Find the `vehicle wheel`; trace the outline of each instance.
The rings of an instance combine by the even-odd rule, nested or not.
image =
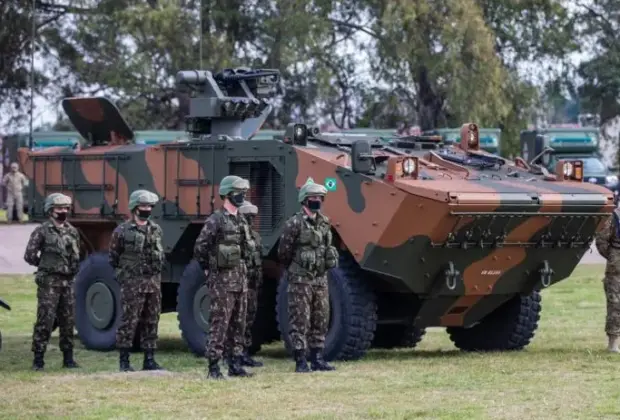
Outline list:
[[[81,341],[87,349],[105,351],[114,350],[116,343],[116,332],[121,321],[120,286],[116,280],[113,268],[109,265],[107,253],[95,253],[88,257],[82,264],[75,281],[75,297],[76,301],[75,312],[76,328]]]
[[[421,328],[411,325],[389,325],[378,325],[374,337],[372,344],[372,348],[382,348],[386,349],[397,348],[415,348],[422,339],[426,332],[426,328]]]
[[[377,307],[374,293],[369,289],[354,260],[348,254],[340,257],[339,267],[332,269],[328,273],[330,304],[330,320],[328,332],[325,340],[324,359],[329,360],[354,360],[362,358],[370,347],[376,327],[377,317]],[[289,327],[287,290],[288,284],[287,275],[285,271],[278,287],[277,300],[277,313],[278,327],[288,352],[293,353],[288,333]]]
[[[252,329],[252,337],[253,341],[249,350],[250,356],[259,352],[263,344],[268,344],[279,339],[279,333],[276,320],[276,305],[277,281],[274,279],[267,279],[263,284],[260,290],[256,317]]]
[[[177,297],[177,309],[179,325],[182,335],[190,350],[198,356],[204,357],[209,323],[209,300],[206,283],[206,277],[197,260],[192,260],[186,267],[181,277]]]
[[[535,291],[527,296],[518,295],[487,316],[479,323],[470,328],[454,327],[448,327],[447,331],[456,347],[466,351],[498,351],[521,350],[529,344],[534,335],[537,328],[541,310],[541,297],[539,292]]]

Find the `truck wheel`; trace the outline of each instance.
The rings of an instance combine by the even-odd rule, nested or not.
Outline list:
[[[186,267],[181,277],[178,289],[177,302],[177,309],[179,325],[183,338],[190,350],[198,356],[204,357],[209,324],[209,298],[207,292],[206,281],[206,277],[197,260],[192,260]]]
[[[521,350],[530,343],[538,326],[541,309],[541,297],[539,291],[535,291],[527,296],[518,295],[511,299],[486,317],[482,321],[470,328],[456,327],[448,327],[447,331],[451,339],[457,348],[467,351],[500,351]]]
[[[339,267],[333,269],[328,272],[330,303],[330,324],[325,340],[324,359],[329,360],[354,360],[362,358],[370,347],[376,327],[377,317],[377,307],[374,294],[368,287],[355,262],[350,256],[346,255],[340,258]],[[278,327],[288,352],[292,355],[292,349],[288,333],[289,328],[287,290],[288,284],[287,275],[285,271],[279,285],[277,296],[277,313]]]
[[[374,337],[372,344],[372,348],[382,348],[386,349],[399,348],[415,348],[422,339],[426,332],[426,328],[421,328],[411,325],[391,325],[378,325]]]
[[[120,286],[116,280],[113,268],[109,265],[107,253],[95,253],[88,257],[82,264],[75,281],[75,312],[76,328],[81,341],[88,350],[112,351],[116,345],[116,332],[121,321]]]

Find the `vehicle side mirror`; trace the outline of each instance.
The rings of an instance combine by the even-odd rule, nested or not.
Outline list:
[[[365,140],[358,140],[353,142],[351,146],[352,164],[352,168],[353,172],[360,173],[368,174],[373,172],[374,162],[371,146],[369,141]]]

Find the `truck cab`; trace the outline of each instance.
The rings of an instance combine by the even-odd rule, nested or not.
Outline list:
[[[599,150],[599,132],[597,127],[552,127],[543,129],[525,130],[520,133],[521,157],[528,163],[537,156],[541,154],[546,147],[551,149],[542,155],[537,163],[552,171],[558,161],[564,159],[579,159],[583,161],[584,167],[583,181],[595,184],[602,185],[613,191],[616,196],[618,192],[618,177],[612,173],[603,162]]]

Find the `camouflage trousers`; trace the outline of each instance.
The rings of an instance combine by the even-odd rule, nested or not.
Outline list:
[[[225,288],[216,284],[209,287],[210,309],[210,316],[209,331],[206,346],[205,355],[208,359],[215,360],[221,359],[224,356],[240,356],[243,352],[244,348],[245,326],[247,307],[247,292],[229,291]]]
[[[157,290],[153,292],[141,292],[133,285],[121,286],[121,295],[122,317],[121,323],[116,333],[116,347],[119,349],[128,349],[132,347],[135,335],[139,333],[140,341],[140,346],[142,350],[153,350],[157,348],[158,330],[158,326],[161,310],[161,290]]]
[[[58,319],[59,337],[59,346],[62,351],[73,350],[74,322],[74,294],[71,282],[67,285],[56,285],[53,278],[37,277],[37,316],[34,328],[32,342],[32,352],[45,352],[51,335],[55,319]]]
[[[288,284],[287,292],[288,298],[289,332],[290,341],[294,350],[306,350],[308,347],[320,349],[324,348],[325,336],[328,330],[329,316],[329,294],[327,284],[313,284],[294,282]]]
[[[247,309],[245,327],[245,334],[244,345],[246,350],[250,348],[252,344],[252,328],[255,320],[258,307],[258,302],[259,290],[262,284],[262,273],[258,272],[254,272],[249,275],[248,289],[247,294]]]
[[[13,215],[14,207],[17,212],[17,216],[19,221],[23,221],[23,215],[24,217],[23,210],[24,206],[23,205],[23,197],[22,193],[14,195],[8,192],[6,202],[7,206],[7,210],[6,216],[9,223],[13,220]]]
[[[605,330],[607,335],[611,335],[620,336],[620,274],[611,275],[608,273],[603,280],[606,299],[607,313],[606,317]]]

